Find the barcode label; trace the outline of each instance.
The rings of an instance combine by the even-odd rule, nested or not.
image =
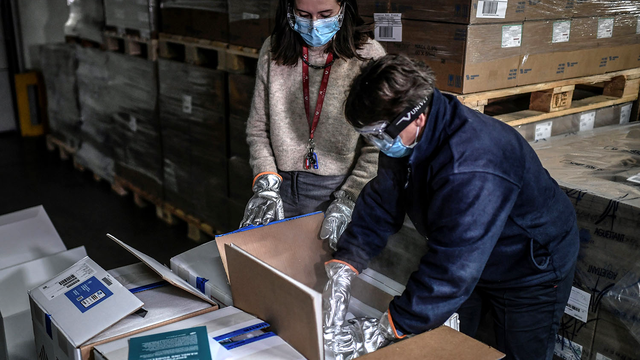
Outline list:
[[[112,281],[107,277],[105,277],[101,280],[108,286],[111,286],[112,285]]]
[[[105,296],[101,289],[96,292],[96,293],[81,301],[80,303],[86,308],[88,308],[92,304],[97,301],[101,299]]]
[[[593,130],[595,123],[596,113],[597,112],[594,111],[580,115],[580,130],[578,131],[584,131]]]
[[[598,19],[598,28],[597,37],[598,39],[605,38],[611,38],[612,36],[614,25],[614,19],[612,18],[600,18],[602,19]]]
[[[522,25],[503,25],[502,28],[502,48],[520,47],[522,40]]]
[[[504,0],[478,0],[476,18],[502,18],[502,19],[506,17],[506,12],[508,5],[508,1]]]
[[[541,124],[536,124],[535,131],[535,141],[545,140],[551,137],[552,127],[553,121],[548,121],[550,122],[539,123]]]
[[[587,322],[588,318],[588,311],[590,302],[591,294],[574,287],[572,287],[570,297],[565,308],[565,313],[585,323]]]
[[[71,288],[71,287],[79,282],[79,281],[76,276],[72,274],[72,275],[69,276],[61,281],[58,282],[58,284],[67,288]]]
[[[377,41],[398,42],[402,42],[402,22],[400,13],[374,13],[375,29],[375,38]]]
[[[96,272],[92,267],[85,263],[81,263],[74,266],[50,281],[40,286],[39,289],[47,299],[51,300],[78,286],[82,282],[91,277]]]

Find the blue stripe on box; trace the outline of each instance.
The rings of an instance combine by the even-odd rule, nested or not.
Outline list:
[[[216,238],[224,236],[242,232],[262,227],[280,223],[305,217],[314,215],[320,213],[322,213],[322,211],[318,211],[311,213],[302,215],[272,222],[268,223],[267,225],[249,226],[224,234],[214,236],[216,237]]]
[[[52,334],[51,319],[51,315],[49,314],[45,314],[45,323],[46,331],[49,337],[52,339]]]
[[[265,339],[275,336],[276,336],[275,333],[271,332],[267,332],[265,333],[255,337],[250,338],[235,342],[231,342],[226,344],[223,344],[223,347],[228,350],[232,350],[239,347]]]
[[[163,280],[163,281],[158,282],[142,286],[135,288],[129,289],[130,292],[134,294],[140,292],[157,288],[169,285],[168,281]]]
[[[221,335],[213,338],[216,342],[220,342],[229,339],[254,331],[266,328],[270,326],[268,323],[264,322],[257,324],[246,327],[238,330]]]

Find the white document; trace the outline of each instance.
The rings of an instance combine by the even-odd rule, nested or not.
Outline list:
[[[522,25],[503,25],[502,28],[502,48],[520,47],[522,40]]]
[[[567,304],[565,308],[565,313],[585,323],[587,322],[588,318],[588,311],[590,302],[591,294],[574,287],[572,287],[570,297]]]

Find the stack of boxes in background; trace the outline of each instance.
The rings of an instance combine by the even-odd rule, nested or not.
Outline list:
[[[226,0],[161,0],[161,13],[162,23],[161,28],[163,33],[200,39],[225,42],[229,41],[229,28],[228,5]]]
[[[158,0],[104,0],[104,9],[106,24],[107,27],[115,28],[119,34],[123,34],[127,33],[137,35],[143,38],[153,38],[157,37],[158,26],[159,22]]]
[[[437,84],[440,89],[457,93],[469,93],[597,74],[640,66],[638,24],[640,5],[637,1],[576,1],[572,0],[536,1],[519,1],[447,0],[423,2],[407,0],[364,0],[359,3],[363,14],[384,13],[376,15],[376,37],[385,43],[388,52],[404,54],[423,61],[434,69],[437,75]]]

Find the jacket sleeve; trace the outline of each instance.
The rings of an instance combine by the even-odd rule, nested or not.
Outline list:
[[[501,234],[519,193],[519,186],[499,176],[482,172],[470,172],[451,175],[435,183],[434,194],[423,217],[429,231],[428,252],[421,260],[420,268],[412,274],[402,295],[396,297],[388,307],[396,325],[405,333],[418,334],[442,325],[460,306],[469,297],[479,280],[485,266]]]
[[[254,176],[264,172],[277,172],[277,167],[270,140],[270,121],[268,91],[268,71],[270,59],[270,37],[265,42],[260,52],[258,63],[254,93],[246,130],[247,134],[247,140],[250,150],[250,164],[252,168]]]
[[[399,231],[404,221],[405,213],[404,197],[402,196],[407,174],[406,160],[390,158],[380,152],[379,159],[379,165],[376,177],[365,186],[357,200],[352,217],[352,220],[337,243],[337,250],[334,254],[334,258],[345,262],[351,265],[360,273],[366,268],[369,261],[383,250],[387,243],[388,237]]]

